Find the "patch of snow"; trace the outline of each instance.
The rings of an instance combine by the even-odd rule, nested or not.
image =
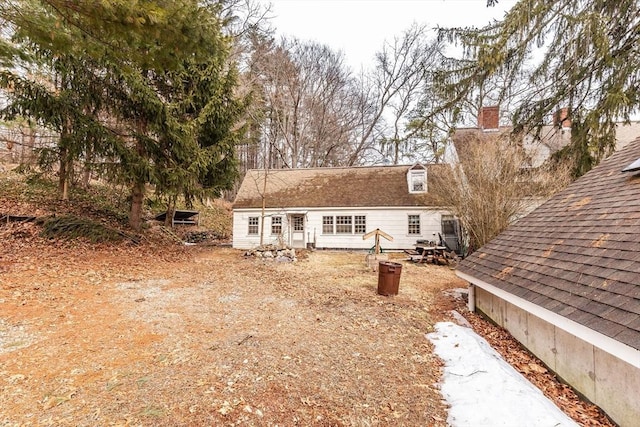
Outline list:
[[[440,322],[435,325],[435,332],[427,334],[427,338],[435,345],[435,352],[444,362],[441,391],[446,401],[450,406],[447,422],[451,427],[481,426],[556,427],[579,426],[575,422],[544,396],[542,392],[519,373],[509,364],[481,337],[470,328],[457,325],[451,322]]]
[[[458,325],[465,326],[470,328],[472,326],[464,316],[457,311],[453,309],[450,313]]]

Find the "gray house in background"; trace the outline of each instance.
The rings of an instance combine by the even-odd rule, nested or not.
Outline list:
[[[640,261],[640,160],[640,138],[630,143],[558,194],[537,208],[459,264],[457,275],[470,283],[469,308],[482,313],[507,330],[561,378],[602,409],[620,426],[640,426]]]

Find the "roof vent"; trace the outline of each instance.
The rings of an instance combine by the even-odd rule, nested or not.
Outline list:
[[[639,158],[623,169],[622,168],[622,172],[632,172],[640,170],[640,158]]]

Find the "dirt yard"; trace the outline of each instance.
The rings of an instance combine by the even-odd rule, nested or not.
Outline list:
[[[611,426],[597,408],[579,399],[568,386],[562,384],[506,333],[466,310],[462,302],[447,295],[447,289],[465,287],[449,267],[403,262],[399,295],[392,297],[376,295],[378,274],[367,269],[364,253],[322,252],[301,253],[295,264],[245,258],[242,251],[209,246],[185,246],[147,239],[140,244],[97,245],[73,241],[45,240],[34,223],[1,225],[0,280],[0,426],[234,426],[445,426],[447,414],[436,384],[440,379],[440,363],[425,336],[437,321],[448,320],[450,309],[457,309],[505,358],[582,426]]]
[[[385,297],[376,294],[377,273],[366,270],[363,253],[312,252],[291,264],[244,259],[242,251],[209,247],[182,247],[161,252],[139,247],[56,246],[31,254],[14,241],[0,260],[0,422],[3,426],[188,425],[315,425],[319,426],[446,425],[446,412],[437,389],[439,365],[425,336],[436,320],[430,309],[442,289],[464,286],[447,267],[403,264],[399,296]]]

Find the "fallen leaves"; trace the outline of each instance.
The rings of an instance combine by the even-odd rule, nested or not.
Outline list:
[[[75,388],[71,390],[65,390],[63,391],[59,390],[55,392],[57,393],[45,396],[41,403],[44,410],[48,410],[69,401],[76,395],[77,391]]]
[[[34,343],[0,358],[6,372],[3,379],[29,371],[29,381],[0,381],[0,419],[26,420],[34,399],[47,408],[38,421],[57,420],[57,425],[88,424],[128,423],[139,425],[177,424],[212,425],[241,422],[249,425],[300,424],[340,425],[393,424],[445,426],[446,414],[437,388],[439,361],[433,357],[422,334],[430,321],[426,307],[447,281],[456,280],[450,271],[437,266],[406,266],[399,296],[389,299],[375,293],[377,275],[365,268],[363,254],[317,252],[289,265],[246,261],[239,251],[206,247],[89,245],[90,250],[69,250],[69,244],[50,245],[36,236],[28,249],[12,242],[11,268],[0,280],[0,299],[4,299],[3,316],[11,324],[22,324]],[[426,270],[439,279],[426,284],[423,279]],[[60,388],[56,378],[65,379],[68,390]],[[326,271],[340,271],[332,279]]]

